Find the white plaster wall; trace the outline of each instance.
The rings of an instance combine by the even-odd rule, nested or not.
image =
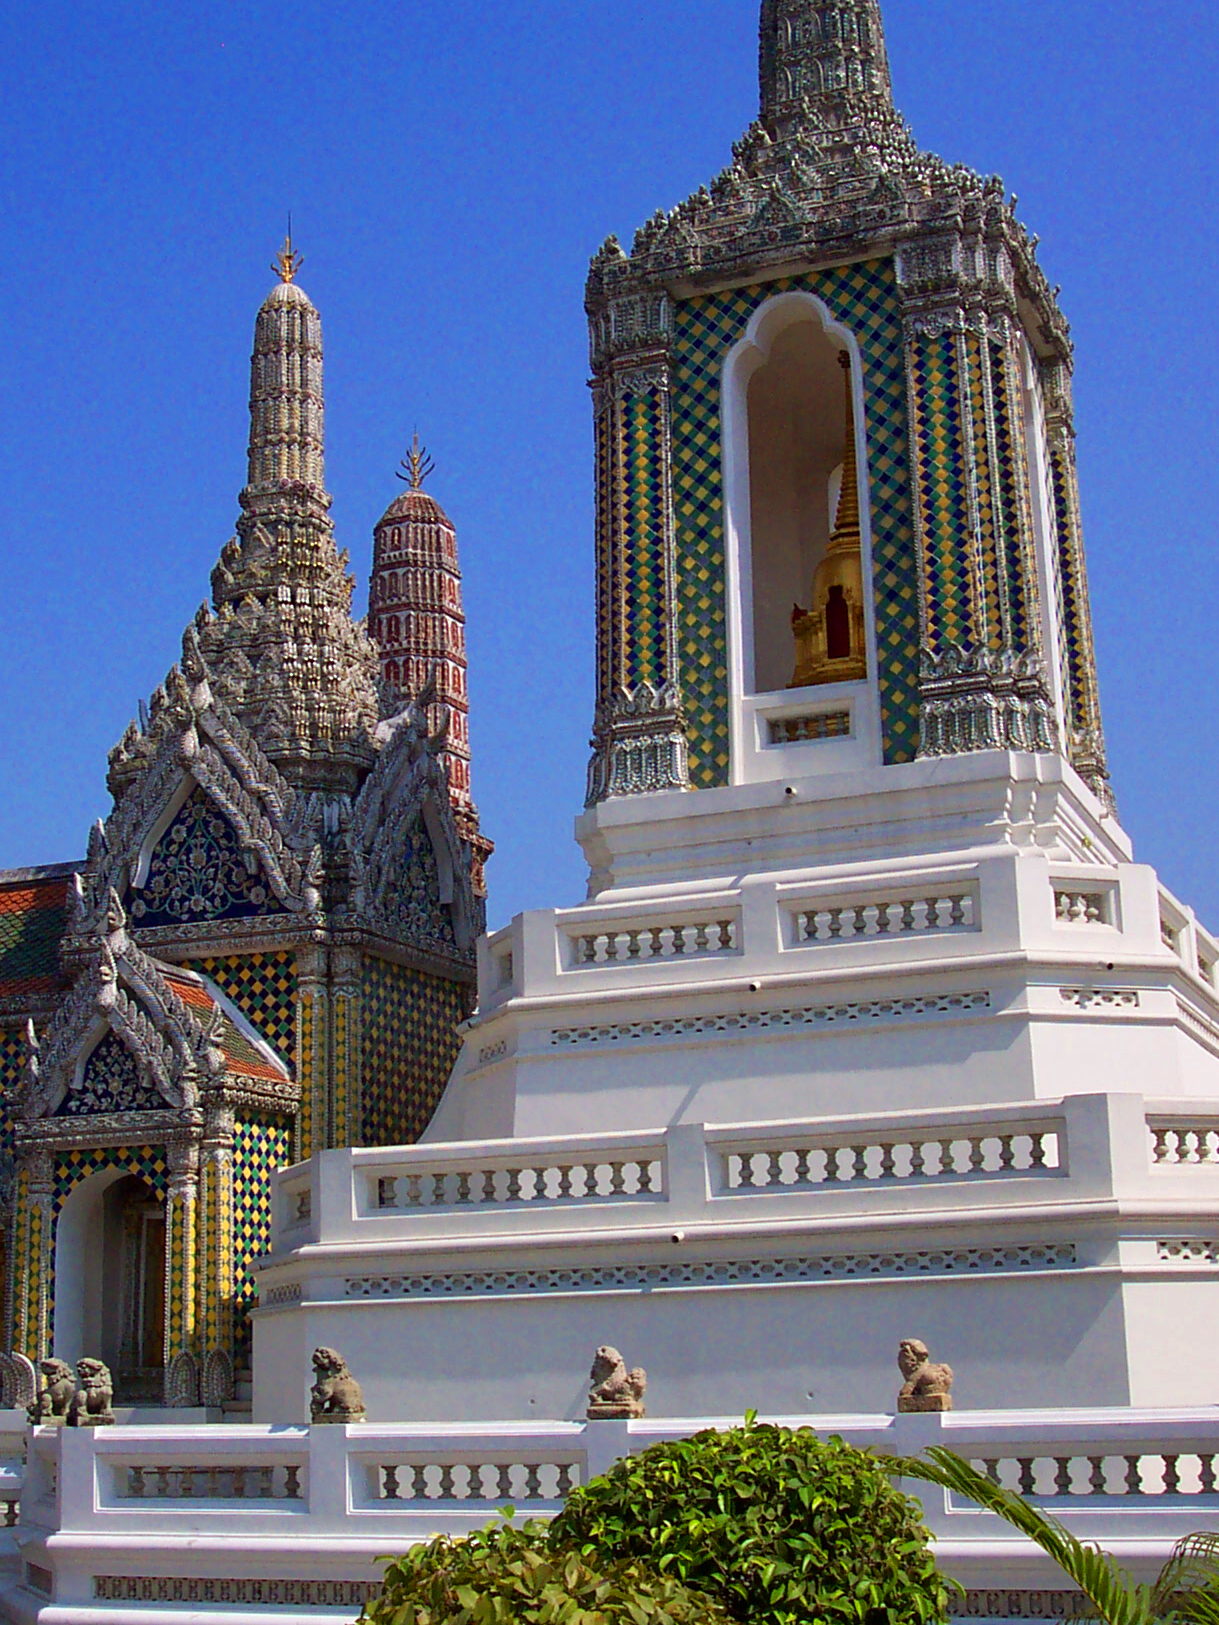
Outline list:
[[[902,1338],[920,1336],[957,1371],[957,1402],[962,1409],[1128,1404],[1130,1397],[1120,1281],[1102,1272],[995,1278],[837,1282],[811,1285],[402,1302],[356,1301],[257,1317],[255,1325],[256,1421],[286,1423],[307,1419],[307,1355],[317,1343],[340,1349],[361,1382],[372,1422],[461,1422],[583,1416],[592,1353],[607,1341],[649,1373],[650,1416],[743,1415],[747,1409],[793,1413],[892,1410],[900,1383],[895,1354]],[[1209,1340],[1184,1337],[1181,1363],[1195,1387],[1211,1361]],[[277,1318],[301,1323],[294,1337],[274,1326]]]

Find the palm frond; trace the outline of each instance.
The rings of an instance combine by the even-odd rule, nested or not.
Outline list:
[[[1219,1534],[1199,1531],[1180,1540],[1156,1582],[1152,1597],[1153,1606],[1162,1617],[1178,1619],[1185,1625],[1219,1625]]]
[[[1155,1625],[1162,1616],[1154,1609],[1151,1589],[1133,1580],[1110,1556],[1094,1545],[1080,1541],[1064,1525],[997,1483],[950,1450],[939,1446],[929,1449],[925,1458],[892,1458],[889,1470],[904,1477],[931,1483],[968,1498],[1004,1519],[1048,1554],[1085,1595],[1102,1625]]]

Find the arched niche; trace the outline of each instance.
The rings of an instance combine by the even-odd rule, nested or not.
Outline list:
[[[160,1374],[163,1365],[166,1274],[164,1203],[146,1182],[119,1166],[99,1171],[78,1183],[63,1203],[56,1226],[54,1346],[56,1356],[74,1364],[84,1356],[104,1359],[119,1383],[131,1390],[120,1398],[158,1402]]]
[[[857,341],[813,294],[790,290],[761,304],[725,363],[721,387],[726,530],[733,782],[743,782],[804,772],[842,771],[881,763],[871,582],[871,537],[865,395]],[[852,402],[860,520],[867,679],[795,690],[796,650],[792,627],[793,607],[809,605],[814,578],[828,548],[840,499],[848,436],[847,387]],[[847,357],[846,385],[841,357]]]

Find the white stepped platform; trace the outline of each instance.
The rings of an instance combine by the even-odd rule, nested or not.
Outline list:
[[[482,1526],[509,1500],[522,1516],[553,1516],[565,1487],[581,1483],[627,1453],[730,1420],[693,1418],[623,1423],[526,1423],[438,1428],[371,1424],[355,1428],[175,1427],[32,1431],[17,1543],[21,1570],[4,1581],[0,1610],[11,1625],[199,1625],[214,1618],[260,1625],[353,1621],[379,1573],[377,1558],[443,1532],[458,1533]],[[1150,1578],[1180,1535],[1219,1528],[1219,1408],[1189,1411],[1135,1410],[960,1412],[945,1417],[833,1416],[775,1418],[890,1454],[916,1454],[937,1442],[993,1467],[1003,1482],[1032,1494],[1082,1538],[1097,1540],[1140,1575]],[[1059,1618],[1069,1611],[1068,1589],[1053,1565],[994,1518],[926,1485],[905,1486],[922,1497],[942,1568],[965,1587],[967,1617],[995,1621]]]

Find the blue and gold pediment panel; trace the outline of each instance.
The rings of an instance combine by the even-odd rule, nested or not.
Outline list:
[[[137,927],[176,926],[255,917],[281,911],[282,906],[260,870],[255,856],[243,850],[234,828],[221,809],[197,786],[186,798],[152,849],[142,881],[132,886],[125,902],[132,925]]]
[[[135,1055],[112,1029],[100,1039],[86,1059],[73,1085],[69,1088],[55,1113],[57,1117],[80,1117],[127,1112],[165,1110],[167,1102],[152,1080],[143,1073]]]

